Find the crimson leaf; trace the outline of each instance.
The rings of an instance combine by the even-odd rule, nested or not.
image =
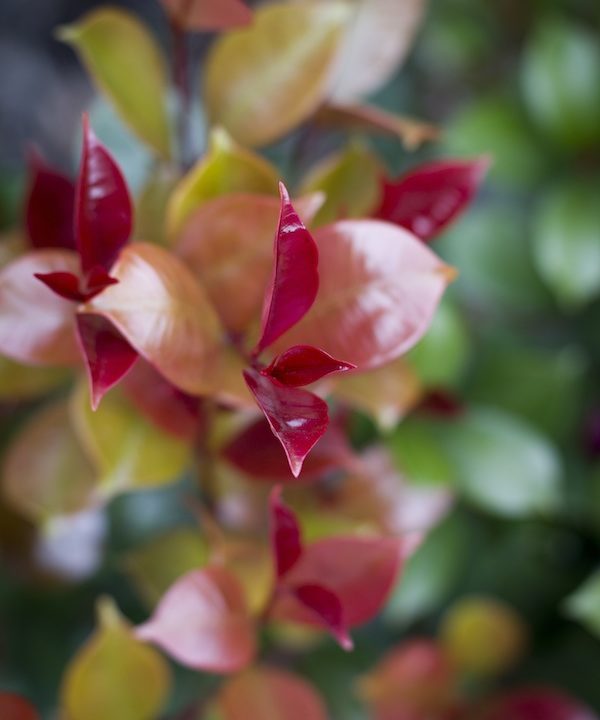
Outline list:
[[[292,592],[300,603],[314,613],[323,624],[331,633],[343,649],[349,651],[353,649],[353,642],[343,621],[343,608],[339,598],[334,592],[319,584],[306,584],[295,587]]]
[[[270,518],[270,540],[276,568],[277,578],[280,578],[288,572],[298,560],[302,553],[302,543],[300,527],[294,512],[284,504],[281,498],[281,486],[276,486],[271,493],[269,502]]]
[[[282,384],[291,387],[300,387],[314,382],[329,374],[354,369],[355,365],[343,361],[337,360],[324,351],[309,345],[296,345],[286,350],[276,357],[268,367],[264,369],[262,373],[275,379]]]

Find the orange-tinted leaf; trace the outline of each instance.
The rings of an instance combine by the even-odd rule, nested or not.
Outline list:
[[[378,107],[367,105],[350,105],[329,103],[321,108],[316,117],[317,123],[324,126],[340,127],[352,131],[361,131],[369,133],[388,135],[398,138],[407,150],[412,151],[420,147],[423,143],[438,140],[442,134],[438,126],[409,117],[388,112]]]
[[[331,78],[331,98],[345,102],[352,101],[371,93],[389,80],[410,49],[424,13],[425,0],[353,0],[356,7],[352,23],[345,33],[336,62],[335,70]]]
[[[71,272],[78,272],[78,259],[74,252],[48,249],[29,253],[14,260],[0,270],[0,353],[20,362],[44,365],[66,365],[75,364],[79,357],[74,330],[74,304],[51,293],[33,274],[67,270]]]
[[[345,4],[330,0],[324,3],[275,3],[259,8],[250,27],[223,35],[212,48],[205,67],[204,101],[211,124],[223,125],[241,144],[258,147],[277,139],[307,119],[324,97],[342,30],[349,13]]]
[[[174,22],[180,27],[190,31],[221,30],[232,27],[248,25],[252,20],[252,14],[249,8],[240,0],[160,0]]]
[[[6,692],[0,692],[0,717],[4,720],[39,720],[39,715],[33,706],[24,698],[17,694]]]
[[[275,197],[247,194],[228,194],[222,197],[206,202],[191,215],[183,230],[175,249],[178,254],[201,281],[226,328],[237,335],[243,333],[259,318],[266,287],[272,270],[273,258],[273,241],[280,211],[280,202]],[[313,195],[293,202],[304,223],[309,223],[318,208],[321,196]]]
[[[157,644],[176,660],[182,664],[195,669],[224,673],[236,672],[250,663],[256,651],[255,630],[249,617],[241,586],[234,576],[222,567],[214,566],[190,572],[179,579],[164,595],[153,615],[147,622],[137,628],[136,634],[140,639]]]
[[[112,270],[119,283],[106,289],[83,308],[83,312],[99,314],[111,321],[127,341],[170,382],[184,391],[194,394],[210,392],[212,388],[212,374],[217,366],[221,346],[219,321],[204,292],[188,269],[181,261],[166,250],[154,245],[138,243],[125,248]]]
[[[387,223],[368,220],[341,221],[317,230],[314,235],[319,251],[320,288],[315,303],[302,321],[283,336],[277,347],[283,349],[293,344],[309,344],[321,348],[334,357],[342,358],[362,369],[377,367],[395,359],[412,347],[428,329],[439,301],[454,272],[409,232]]]
[[[328,715],[323,702],[312,687],[304,680],[287,672],[272,668],[258,667],[247,671],[228,681],[221,689],[217,701],[218,710],[223,720],[327,720]]]

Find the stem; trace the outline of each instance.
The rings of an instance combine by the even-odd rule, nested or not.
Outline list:
[[[187,32],[177,19],[171,19],[170,24],[173,49],[173,82],[178,92],[179,102],[177,124],[178,145],[180,166],[183,171],[187,170],[190,163],[191,147],[190,126],[192,101],[190,83],[190,74]]]

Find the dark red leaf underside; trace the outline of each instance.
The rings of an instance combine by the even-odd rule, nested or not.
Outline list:
[[[281,207],[278,227],[275,239],[274,254],[274,272],[265,299],[263,310],[261,336],[254,351],[257,355],[276,340],[303,317],[313,304],[317,294],[319,285],[318,270],[318,251],[316,243],[301,221],[292,205],[287,191],[284,185],[280,182]]]
[[[124,377],[138,358],[138,353],[122,336],[109,320],[99,315],[91,314],[79,314],[77,318],[77,330],[80,346],[86,363],[90,388],[92,408],[96,410],[103,396]]]
[[[243,429],[222,451],[223,456],[233,465],[251,478],[268,482],[280,481],[287,482],[294,480],[284,451],[280,443],[273,433],[266,419],[260,419]],[[322,477],[328,473],[348,465],[353,461],[353,454],[344,434],[336,424],[331,424],[305,460],[302,470],[302,480],[309,481]]]
[[[30,154],[30,176],[29,187],[25,205],[25,223],[30,244],[34,248],[60,248],[75,249],[74,222],[75,192],[75,184],[68,178],[47,165],[42,157],[37,151],[33,150]]]
[[[294,588],[292,592],[296,598],[304,607],[313,612],[324,626],[333,636],[344,650],[350,651],[353,647],[353,643],[343,620],[343,609],[339,598],[334,592],[319,584],[305,584]]]
[[[296,345],[281,353],[262,373],[275,379],[282,384],[291,387],[300,387],[314,382],[331,373],[347,371],[356,368],[353,364],[337,360],[324,351],[309,345]]]
[[[313,447],[326,431],[329,419],[327,404],[320,398],[304,389],[285,387],[254,369],[246,369],[243,374],[249,388],[268,421],[272,431],[282,444],[294,477],[299,477],[304,460]]]
[[[132,204],[125,181],[118,166],[108,151],[97,139],[90,127],[88,118],[84,115],[83,130],[83,148],[81,166],[77,185],[75,222],[77,242],[82,270],[85,275],[99,265],[108,272],[131,234],[132,224]]]
[[[375,216],[399,225],[409,230],[424,241],[432,240],[451,222],[457,218],[470,204],[483,180],[490,164],[489,157],[481,157],[472,161],[454,160],[442,160],[423,165],[395,181],[383,180],[383,193],[381,205]]]
[[[302,553],[302,543],[300,527],[294,512],[284,504],[281,498],[281,487],[277,486],[272,490],[269,503],[270,517],[270,540],[278,580],[287,573],[299,559]]]

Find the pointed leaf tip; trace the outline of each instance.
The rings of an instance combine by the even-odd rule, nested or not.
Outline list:
[[[338,360],[318,348],[308,345],[295,345],[277,356],[268,367],[260,372],[276,380],[283,385],[291,387],[300,387],[317,381],[328,374],[347,371],[357,368],[354,364]]]
[[[352,650],[354,645],[343,619],[343,608],[339,597],[333,592],[323,585],[314,583],[297,586],[292,592],[302,605],[311,611],[331,634],[342,648],[348,652]]]

